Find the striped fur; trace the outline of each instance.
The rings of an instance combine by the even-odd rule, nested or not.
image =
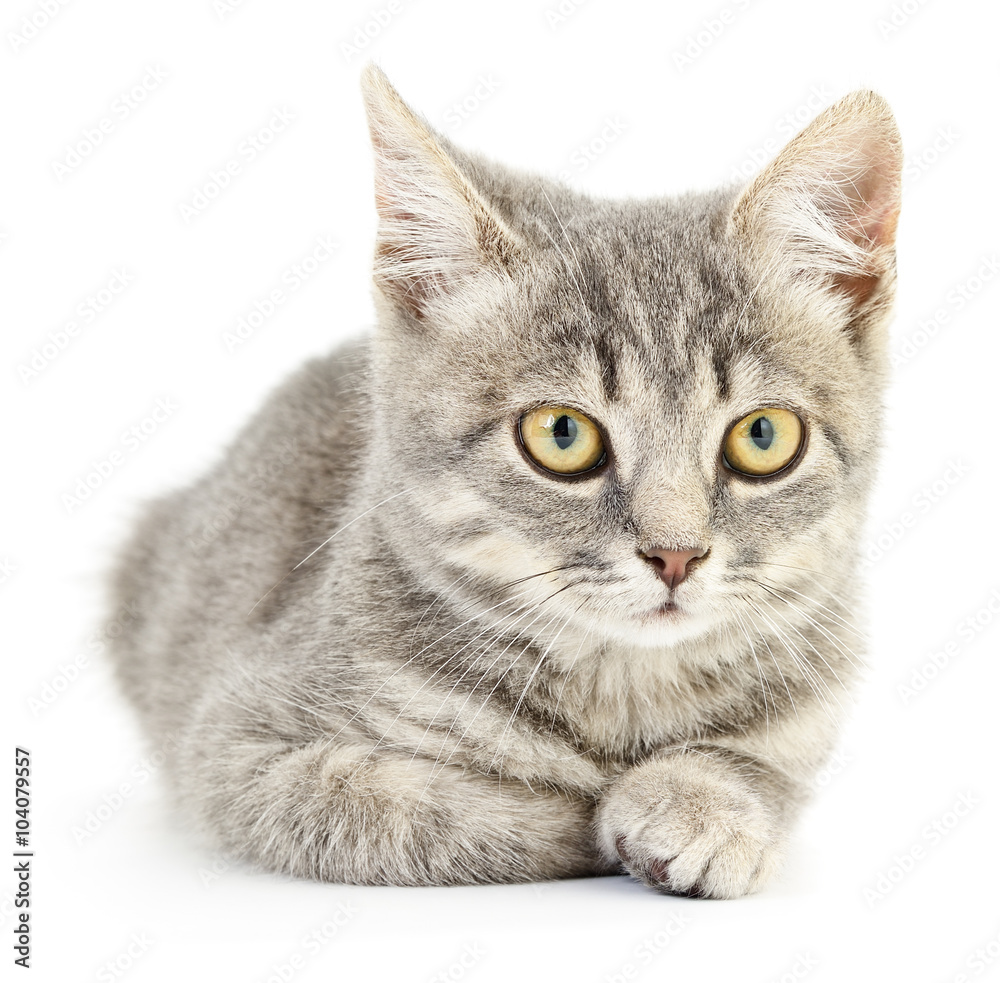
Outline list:
[[[855,93],[826,111],[747,187],[667,200],[592,200],[543,177],[516,173],[453,147],[413,114],[375,68],[363,82],[376,156],[378,331],[306,366],[272,396],[216,467],[195,485],[151,504],[115,575],[115,604],[132,603],[141,614],[112,652],[119,677],[154,741],[171,748],[170,776],[181,802],[220,845],[274,871],[357,884],[441,884],[514,881],[628,871],[663,892],[730,898],[757,889],[777,867],[790,824],[833,743],[843,705],[861,663],[855,554],[880,440],[900,163],[898,139],[888,108],[874,93]],[[572,405],[601,424],[612,461],[581,481],[557,480],[528,465],[515,436],[519,414],[542,403]],[[806,422],[809,443],[796,466],[767,481],[742,479],[720,463],[725,432],[746,413],[770,404],[793,408]],[[642,553],[697,544],[710,551],[674,593],[681,617],[656,617],[668,591]]]

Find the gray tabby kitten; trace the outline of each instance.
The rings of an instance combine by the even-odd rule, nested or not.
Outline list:
[[[180,800],[223,847],[267,868],[330,881],[405,885],[527,881],[622,871],[665,893],[730,899],[758,889],[775,871],[791,823],[835,738],[839,707],[856,671],[856,553],[879,443],[901,168],[899,137],[887,104],[873,92],[855,92],[822,113],[748,187],[653,200],[601,201],[459,150],[429,129],[373,66],[363,84],[375,153],[379,226],[374,277],[379,326],[373,335],[308,364],[272,396],[215,468],[194,486],[153,503],[127,551],[116,580],[117,604],[135,604],[141,614],[113,652],[119,677],[154,741],[171,749],[170,776]]]

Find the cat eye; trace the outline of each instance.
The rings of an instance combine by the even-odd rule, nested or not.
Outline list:
[[[789,410],[771,407],[759,409],[741,419],[729,432],[724,443],[723,452],[726,463],[734,470],[743,474],[757,477],[775,474],[788,466],[796,457],[803,442],[804,428],[798,416]]]
[[[559,475],[578,475],[596,468],[605,462],[606,456],[604,441],[596,424],[583,414],[569,407],[544,405],[526,413],[519,420],[519,435],[522,446],[531,459],[542,468]]]

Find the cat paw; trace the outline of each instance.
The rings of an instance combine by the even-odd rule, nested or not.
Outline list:
[[[697,760],[695,754],[678,754],[638,766],[621,776],[607,792],[597,811],[598,844],[610,860],[617,858],[627,871],[652,888],[667,894],[706,898],[733,898],[756,892],[778,868],[784,831],[759,794],[742,776],[727,769],[726,763],[710,759]]]

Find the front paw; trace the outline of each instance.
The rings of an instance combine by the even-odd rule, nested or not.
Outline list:
[[[610,861],[617,858],[632,875],[663,893],[708,898],[736,898],[758,890],[778,867],[784,830],[775,813],[752,783],[725,759],[688,751],[645,762],[620,776],[607,792],[599,806],[596,820],[599,846]]]

